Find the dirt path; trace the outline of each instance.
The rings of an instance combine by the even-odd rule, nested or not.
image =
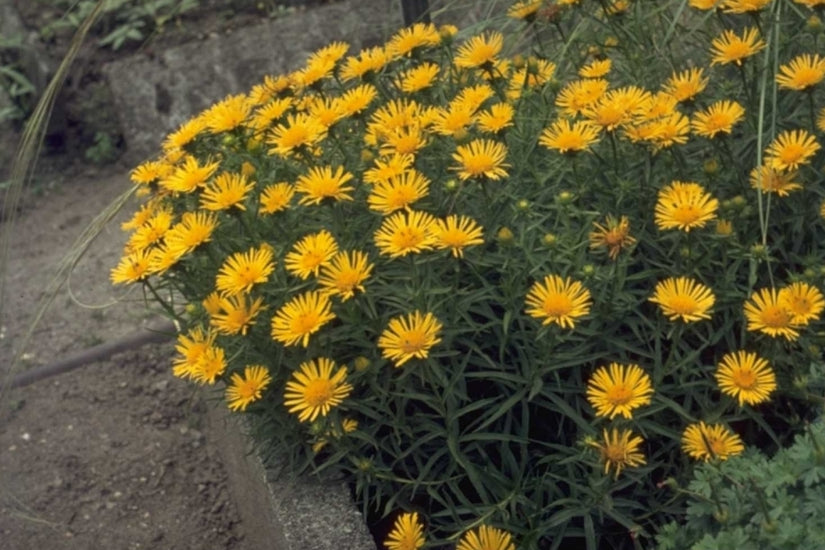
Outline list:
[[[205,428],[205,411],[215,396],[193,394],[191,386],[171,377],[169,363],[172,344],[154,345],[8,393],[0,403],[0,546],[5,549],[221,549],[246,550],[241,524],[227,487],[227,475],[218,451]],[[123,172],[89,172],[67,177],[58,172],[38,178],[39,191],[29,194],[13,234],[5,316],[0,329],[0,376],[4,376],[10,359],[58,262],[91,219],[129,186]],[[64,287],[26,350],[23,369],[48,363],[60,357],[127,334],[154,316],[146,312],[139,293],[125,295],[108,284],[108,270],[117,262],[124,239],[118,224],[130,215],[128,207],[99,237],[71,276],[72,298]],[[122,302],[112,307],[89,308],[112,303],[116,298]]]

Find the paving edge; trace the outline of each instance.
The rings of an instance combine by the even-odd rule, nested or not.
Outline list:
[[[251,450],[251,443],[246,434],[241,415],[233,415],[221,408],[210,405],[208,414],[209,436],[221,453],[227,472],[229,489],[242,521],[242,529],[249,549],[288,550],[377,550],[361,513],[352,500],[348,487],[343,483],[324,483],[307,478],[289,479],[274,476],[264,465],[259,455]]]

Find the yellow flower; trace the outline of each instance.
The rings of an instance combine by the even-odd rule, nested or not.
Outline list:
[[[373,265],[368,262],[368,256],[364,252],[355,250],[350,252],[340,252],[335,255],[328,264],[322,265],[318,281],[321,287],[331,295],[339,295],[343,302],[354,296],[356,290],[364,291],[363,282],[368,279],[373,269]]]
[[[810,160],[821,147],[817,142],[815,137],[804,129],[784,131],[774,139],[767,150],[766,164],[776,170],[795,170],[802,164],[808,164]]]
[[[597,126],[590,122],[586,121],[577,121],[572,124],[568,119],[559,119],[543,131],[539,139],[539,143],[545,147],[557,150],[563,154],[573,154],[589,149],[589,147],[598,141],[599,130]]]
[[[812,321],[818,320],[825,307],[825,298],[819,289],[805,282],[794,282],[789,286],[784,288],[779,291],[778,300],[792,315],[791,322],[796,325],[806,325]]]
[[[513,118],[515,113],[513,107],[507,103],[498,103],[491,106],[489,110],[482,112],[477,115],[476,120],[478,127],[481,131],[492,133],[499,133],[504,129],[513,125]]]
[[[269,128],[271,124],[282,117],[292,106],[292,98],[280,98],[278,99],[273,99],[267,103],[257,108],[253,114],[249,123],[250,126],[257,131],[262,131]]]
[[[718,7],[721,8],[721,4],[725,1],[723,0],[689,0],[689,5],[697,9],[704,10],[710,10]]]
[[[692,123],[693,130],[696,134],[710,139],[715,137],[720,134],[731,134],[733,125],[740,121],[744,116],[745,110],[739,103],[734,101],[725,100],[713,103],[706,110],[695,113]]]
[[[718,207],[718,200],[714,198],[697,183],[674,181],[660,191],[655,209],[655,223],[660,230],[678,229],[688,232],[694,228],[704,227],[707,222],[715,218]]]
[[[191,156],[187,156],[184,161],[183,165],[177,168],[169,175],[160,181],[160,186],[173,192],[178,193],[190,193],[203,186],[210,177],[212,176],[219,166],[219,162],[209,163],[201,166],[195,158]]]
[[[250,326],[255,324],[255,318],[259,312],[265,309],[263,305],[263,298],[260,297],[249,303],[246,295],[235,295],[220,299],[220,311],[210,316],[210,323],[219,333],[231,335],[237,334],[246,335]]]
[[[438,115],[433,128],[438,134],[456,137],[463,137],[467,135],[467,130],[474,120],[474,109],[465,105],[453,102],[447,109],[438,109]]]
[[[453,60],[455,66],[459,68],[483,68],[492,66],[503,46],[503,35],[498,32],[491,32],[488,37],[480,36],[474,36],[458,48]]]
[[[519,0],[513,4],[508,8],[507,15],[512,18],[517,19],[531,20],[536,14],[542,6],[544,0]]]
[[[476,529],[465,532],[457,543],[456,550],[516,550],[510,533],[506,531],[485,525],[482,525]]]
[[[594,249],[607,248],[609,256],[611,260],[616,260],[622,249],[633,245],[637,240],[630,235],[630,226],[628,216],[623,216],[619,219],[607,214],[604,226],[596,222],[592,223],[597,229],[589,234],[590,249]]]
[[[769,288],[764,288],[757,292],[754,292],[743,308],[747,323],[747,330],[762,332],[772,337],[783,337],[787,340],[795,340],[799,335],[794,322],[794,316],[775,289]]]
[[[250,365],[245,367],[243,376],[237,373],[233,373],[230,378],[231,382],[226,389],[226,397],[230,410],[245,410],[249,404],[260,399],[264,391],[271,381],[271,377],[267,368],[260,365]]]
[[[178,129],[167,136],[163,143],[163,147],[164,151],[170,151],[182,148],[190,143],[202,132],[207,128],[207,123],[204,117],[200,116],[191,119],[181,124]]]
[[[358,55],[348,57],[340,71],[339,75],[344,81],[362,78],[367,75],[376,73],[382,69],[390,60],[390,55],[386,49],[382,46],[378,46],[362,50]]]
[[[299,200],[299,204],[320,204],[324,199],[329,198],[336,200],[352,200],[350,193],[355,188],[345,184],[353,179],[353,175],[347,172],[340,165],[333,173],[333,167],[329,166],[319,167],[311,167],[307,174],[300,176],[296,185],[296,191],[305,194]]]
[[[508,175],[506,169],[510,166],[505,163],[507,152],[506,146],[502,143],[486,139],[477,139],[466,145],[457,147],[456,152],[452,156],[460,165],[451,168],[458,171],[458,177],[462,180],[484,176],[490,179],[498,180]]]
[[[806,91],[811,89],[825,78],[825,59],[818,54],[813,55],[807,54],[803,54],[796,57],[788,64],[779,66],[779,74],[776,75],[776,81],[781,88],[801,91]]]
[[[436,79],[440,70],[439,66],[433,63],[425,62],[420,65],[402,73],[399,79],[398,86],[404,93],[411,94],[430,87]]]
[[[272,319],[271,324],[271,334],[273,339],[288,346],[301,344],[304,348],[308,346],[310,336],[315,333],[326,323],[336,317],[332,312],[328,294],[316,291],[309,291],[295,297],[280,308]]]
[[[740,454],[744,451],[744,446],[739,436],[721,424],[708,425],[701,421],[687,427],[682,438],[682,445],[684,452],[694,459],[707,461],[717,458],[721,460]]]
[[[211,385],[215,383],[218,377],[222,375],[226,368],[227,364],[225,356],[225,352],[222,348],[215,346],[208,346],[199,358],[192,371],[191,379],[196,382]]]
[[[294,371],[290,381],[286,384],[284,404],[290,413],[298,414],[299,422],[313,421],[319,416],[324,417],[328,415],[332,407],[339,406],[352,390],[352,385],[346,382],[347,370],[344,365],[333,372],[337,365],[333,360],[323,357],[307,361],[301,364],[298,370]]]
[[[378,346],[382,351],[382,357],[392,360],[396,368],[400,367],[405,363],[413,358],[426,359],[431,348],[442,340],[439,336],[442,325],[432,313],[425,313],[417,311],[391,319],[387,327],[379,337]]]
[[[740,407],[745,404],[754,405],[768,400],[770,394],[776,387],[775,374],[766,360],[759,357],[754,353],[743,351],[726,354],[718,365],[715,375],[718,384],[722,392],[738,400]]]
[[[685,322],[692,322],[710,318],[710,311],[715,302],[715,297],[710,288],[688,277],[681,277],[675,278],[671,277],[657,283],[653,296],[648,300],[659,305],[667,318],[672,321],[679,319]]]
[[[387,550],[418,550],[423,547],[426,542],[423,530],[423,526],[419,520],[417,512],[400,514],[396,519],[391,530],[383,544]]]
[[[724,0],[723,11],[730,13],[740,14],[747,13],[754,13],[761,10],[773,0]]]
[[[627,86],[622,88],[608,91],[593,104],[583,109],[582,114],[592,123],[610,132],[630,122],[633,116],[641,113],[646,105],[651,101],[650,93],[636,86]]]
[[[640,436],[636,436],[629,430],[624,429],[620,431],[614,427],[610,433],[607,429],[603,429],[603,435],[601,443],[595,441],[588,443],[599,451],[601,460],[604,464],[604,473],[608,474],[611,469],[615,469],[615,479],[617,479],[623,469],[627,467],[635,467],[646,463],[645,457],[638,447],[645,442]]]
[[[423,148],[427,143],[426,136],[421,127],[417,125],[413,125],[407,127],[399,128],[385,134],[385,143],[381,146],[380,153],[383,155],[390,155],[397,154],[402,156],[416,153],[419,149]]]
[[[741,66],[743,60],[757,53],[765,47],[765,42],[759,36],[759,31],[754,27],[749,27],[744,30],[743,36],[738,36],[733,30],[727,30],[723,32],[721,36],[714,39],[711,44],[712,64],[721,64],[734,63]]]
[[[669,147],[675,144],[683,144],[687,142],[690,129],[690,121],[685,115],[676,112],[651,123],[649,140],[654,144],[655,148],[660,149]]]
[[[326,135],[327,129],[317,118],[305,113],[287,115],[287,123],[280,124],[270,131],[266,140],[268,144],[273,146],[268,151],[270,155],[292,156],[297,151],[311,151]]]
[[[294,186],[286,182],[279,182],[265,187],[262,192],[260,198],[260,207],[258,211],[259,214],[272,214],[287,209],[295,192]]]
[[[165,207],[153,211],[151,217],[144,221],[135,231],[131,236],[127,244],[128,249],[133,252],[146,249],[153,245],[159,244],[165,237],[172,225],[173,221],[173,214],[171,209]]]
[[[346,117],[357,114],[365,110],[377,95],[377,91],[375,87],[370,84],[363,84],[345,92],[339,99],[339,107]]]
[[[608,80],[600,79],[587,79],[569,82],[558,94],[555,101],[555,105],[562,109],[563,116],[573,117],[580,113],[585,109],[596,103],[605,93],[609,86]]]
[[[476,221],[466,216],[449,215],[446,219],[437,219],[432,231],[435,238],[434,246],[438,249],[450,249],[454,257],[463,257],[464,248],[475,245],[483,244],[482,228],[478,225]]]
[[[534,318],[542,320],[542,325],[555,323],[564,328],[574,328],[576,319],[588,315],[591,305],[591,292],[580,283],[569,278],[562,279],[559,275],[547,275],[543,281],[533,283],[526,297],[527,313]]]
[[[639,407],[650,403],[653,392],[649,375],[636,364],[622,365],[615,363],[611,363],[608,368],[603,366],[596,370],[588,382],[587,387],[587,398],[589,402],[596,410],[596,415],[612,418],[619,414],[628,419],[632,418],[632,410]]]
[[[214,211],[227,210],[233,207],[246,211],[246,207],[244,203],[245,199],[255,186],[255,182],[247,180],[245,176],[241,174],[222,173],[215,177],[211,183],[207,184],[201,195],[200,205],[202,209]]]
[[[167,232],[165,240],[168,247],[174,250],[181,255],[192,251],[202,244],[211,240],[212,234],[219,224],[216,215],[210,212],[196,211],[198,212],[186,212],[183,214],[180,222],[176,224]]]
[[[439,45],[441,38],[437,28],[431,23],[417,23],[409,27],[400,30],[393,36],[386,46],[389,53],[394,57],[401,57],[410,56],[415,49]]]
[[[214,134],[229,131],[240,126],[249,115],[252,109],[253,105],[246,96],[241,94],[241,95],[230,96],[210,107],[202,116],[207,128]]]
[[[249,292],[255,284],[266,282],[270,274],[274,271],[273,250],[268,244],[263,244],[259,249],[253,248],[246,252],[232,254],[222,265],[217,275],[215,288],[223,295],[230,296]]]
[[[173,375],[179,378],[193,378],[197,369],[197,365],[208,349],[213,346],[215,338],[215,334],[209,331],[204,331],[201,326],[196,326],[184,334],[179,334],[177,338],[177,343],[175,348],[179,355],[173,359]]]
[[[386,158],[382,159],[376,159],[373,167],[365,171],[363,175],[363,181],[372,184],[379,184],[387,182],[391,179],[399,176],[411,168],[414,160],[413,155],[407,154],[408,155],[393,154]]]
[[[668,80],[663,86],[664,91],[673,96],[679,102],[688,102],[692,100],[707,87],[709,80],[704,74],[704,68],[692,68],[678,73],[674,72]],[[719,0],[710,0],[714,2]]]
[[[750,174],[750,185],[755,189],[761,190],[764,193],[775,193],[781,197],[787,196],[792,191],[802,189],[801,185],[793,181],[797,176],[797,172],[781,172],[764,165],[759,168],[753,169]]]
[[[338,253],[338,245],[331,233],[325,229],[317,233],[307,235],[294,245],[291,251],[285,257],[284,261],[287,271],[302,279],[307,279],[313,275],[317,276],[321,267],[329,262]]]
[[[113,284],[133,283],[147,278],[150,274],[149,268],[151,254],[149,250],[139,250],[123,257],[117,266],[111,270],[110,279]]]
[[[435,218],[431,215],[424,212],[410,210],[396,213],[384,219],[380,227],[374,234],[375,243],[381,254],[388,255],[393,258],[432,249],[436,242],[433,233]]]
[[[428,195],[429,179],[415,169],[410,169],[400,175],[392,177],[376,184],[367,199],[370,209],[380,212],[385,216],[397,210],[408,209],[410,204]]]
[[[599,78],[605,75],[610,71],[612,64],[611,59],[601,59],[603,60],[596,59],[587,65],[579,69],[578,73],[581,78]]]

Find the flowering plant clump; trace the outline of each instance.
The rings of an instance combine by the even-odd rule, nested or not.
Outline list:
[[[454,28],[420,24],[398,31],[386,44],[355,53],[339,41],[314,53],[303,67],[287,75],[268,76],[248,93],[228,97],[185,123],[166,138],[161,155],[138,166],[131,176],[144,203],[124,228],[132,233],[112,281],[141,284],[182,324],[172,372],[197,384],[222,388],[229,408],[249,415],[258,445],[288,455],[296,470],[346,475],[369,518],[394,525],[383,543],[392,550],[440,547],[463,550],[585,547],[636,548],[683,512],[684,498],[665,488],[690,479],[693,464],[726,460],[751,446],[769,452],[787,444],[822,403],[806,366],[821,364],[825,217],[822,146],[825,133],[825,66],[820,1],[737,1],[521,0],[508,7],[509,21],[466,38]]]

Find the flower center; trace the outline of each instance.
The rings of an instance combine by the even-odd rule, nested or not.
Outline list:
[[[721,456],[726,454],[726,447],[725,443],[722,439],[718,438],[710,438],[709,436],[708,440],[709,448],[714,456]]]
[[[603,446],[603,453],[606,460],[613,463],[621,463],[625,461],[626,455],[626,451],[623,445],[609,445],[611,444]]]
[[[298,315],[293,319],[292,328],[293,332],[297,334],[305,334],[309,333],[315,329],[318,323],[318,317],[315,312],[307,312]]]
[[[766,326],[776,328],[783,328],[788,326],[790,321],[788,313],[782,306],[769,306],[764,309],[761,316],[763,322]]]
[[[678,205],[673,213],[673,218],[681,224],[688,225],[697,221],[701,216],[702,211],[697,205],[691,204]]]
[[[787,144],[782,150],[779,155],[781,159],[784,163],[789,164],[797,161],[804,156],[805,148],[798,144]]]
[[[544,299],[543,308],[544,312],[549,316],[559,317],[569,314],[573,308],[573,304],[571,299],[567,295],[558,293],[550,294]]]
[[[607,397],[610,402],[615,405],[624,405],[630,402],[633,396],[632,389],[623,384],[619,384],[610,389],[607,393]]]
[[[318,407],[327,403],[332,399],[334,391],[333,383],[327,379],[314,379],[305,386],[304,393],[304,397],[307,403],[312,407]]]
[[[491,170],[494,168],[494,164],[490,158],[485,156],[477,156],[466,159],[465,164],[466,171],[474,175],[482,174]]]
[[[752,390],[756,385],[757,379],[754,372],[750,369],[738,371],[734,377],[734,381],[737,386],[742,389],[747,390]]]
[[[407,354],[413,354],[419,352],[426,347],[426,335],[420,331],[408,331],[401,338],[400,347],[403,352]]]
[[[683,295],[676,295],[671,298],[668,304],[672,310],[680,314],[689,314],[695,312],[697,309],[697,303],[691,296]]]

